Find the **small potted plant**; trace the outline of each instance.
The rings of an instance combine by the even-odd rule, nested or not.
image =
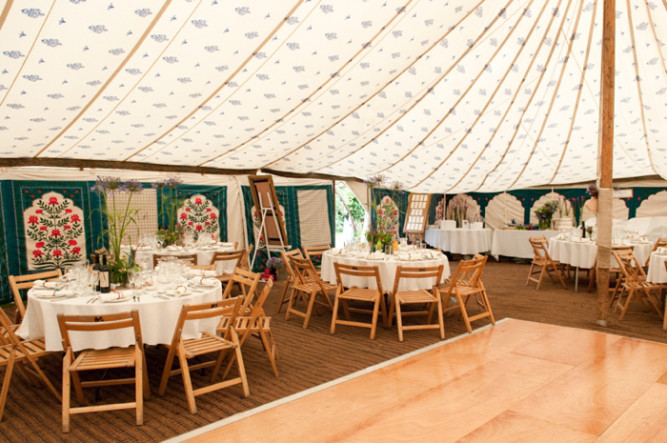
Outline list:
[[[284,263],[281,257],[270,257],[267,261],[266,265],[266,269],[268,269],[270,274],[273,276],[273,280],[279,280],[284,279],[281,272],[284,268]]]

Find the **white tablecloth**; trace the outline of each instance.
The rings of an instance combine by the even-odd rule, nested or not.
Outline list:
[[[17,333],[25,339],[45,337],[46,351],[62,351],[62,340],[56,314],[63,313],[70,315],[99,315],[130,311],[135,309],[139,310],[143,342],[148,345],[169,344],[173,338],[174,329],[183,305],[211,302],[220,300],[222,296],[222,286],[218,284],[212,287],[192,287],[189,294],[178,297],[159,298],[156,291],[142,290],[138,301],[132,298],[133,291],[123,291],[130,295],[129,300],[115,303],[106,303],[99,301],[90,304],[91,295],[81,297],[48,299],[35,297],[28,293],[28,304],[25,316]],[[102,349],[114,346],[130,346],[134,341],[132,333],[123,331],[110,331],[76,336],[72,335],[72,343],[76,350],[91,348]],[[183,335],[187,338],[198,338],[203,330],[214,332],[218,322],[215,318],[206,320],[187,322]]]
[[[216,252],[227,252],[234,251],[233,244],[221,244],[215,246],[194,248],[174,247],[169,247],[161,249],[147,248],[139,248],[136,253],[136,261],[149,270],[153,269],[153,258],[155,254],[168,255],[184,255],[196,253],[197,255],[198,265],[209,265]],[[222,263],[217,263],[217,270],[219,274],[233,272],[233,266],[229,269],[223,269]],[[123,252],[129,252],[129,247],[124,247]]]
[[[425,238],[425,242],[431,246],[452,253],[469,255],[490,250],[493,231],[490,229],[440,229],[431,227],[426,229]]]
[[[653,252],[650,257],[649,265],[647,273],[647,282],[656,283],[667,283],[667,271],[664,264],[667,260],[667,255],[661,254],[656,253],[658,252]]]
[[[521,258],[532,259],[534,255],[532,247],[528,239],[531,237],[544,236],[549,239],[560,234],[560,231],[548,230],[543,231],[523,230],[502,230],[498,229],[493,231],[493,235],[491,247],[491,256],[498,260],[500,255],[504,256]]]
[[[383,259],[371,259],[349,255],[339,254],[334,250],[328,251],[323,254],[321,271],[322,279],[331,283],[337,283],[334,265],[334,261],[343,264],[362,266],[379,266],[381,283],[385,292],[390,292],[393,288],[396,272],[398,266],[411,267],[430,267],[443,265],[443,271],[441,283],[450,276],[450,270],[448,260],[445,255],[439,254],[433,259],[411,260],[398,260],[396,256],[387,256]],[[426,282],[413,279],[405,279],[401,281],[400,290],[431,289],[435,282]],[[376,288],[375,280],[359,277],[344,282],[345,285],[354,285],[360,287]]]
[[[592,241],[581,241],[559,240],[553,237],[549,242],[549,253],[552,259],[578,268],[591,269],[595,263],[597,252],[597,244]],[[645,263],[653,247],[652,243],[632,243],[634,254],[641,266]],[[612,267],[618,266],[614,260],[612,260]]]

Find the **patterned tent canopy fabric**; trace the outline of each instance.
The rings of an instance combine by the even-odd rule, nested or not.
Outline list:
[[[367,179],[381,175],[389,182],[399,182],[409,191],[438,193],[489,192],[596,180],[603,1],[597,0],[462,0],[306,1],[134,0],[130,2],[71,0],[0,0],[0,156],[8,158],[45,158],[107,160],[236,169],[261,169],[294,173],[316,173]],[[667,71],[666,66],[667,8],[658,0],[617,0],[614,178],[658,175],[667,179]]]

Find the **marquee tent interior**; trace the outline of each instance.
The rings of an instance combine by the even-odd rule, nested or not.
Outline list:
[[[329,2],[297,0],[293,2],[152,1],[102,2],[75,0],[46,2],[5,0],[0,2],[0,129],[3,166],[32,165],[90,166],[106,160],[113,167],[191,168],[192,173],[216,169],[243,174],[260,169],[277,173],[320,174],[366,179],[381,175],[411,191],[432,193],[491,192],[542,185],[595,181],[597,164],[602,4],[592,0],[479,0],[420,1],[406,0]],[[663,2],[631,0],[617,2],[616,26],[617,32],[614,159],[614,178],[653,176],[667,177],[665,130],[666,111],[665,30],[667,11]]]

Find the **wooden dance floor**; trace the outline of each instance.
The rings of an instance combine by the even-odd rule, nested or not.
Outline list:
[[[516,320],[506,320],[497,324],[440,344],[311,390],[205,427],[177,438],[194,442],[243,441],[301,442],[312,441],[505,441],[592,441],[598,439],[605,442],[650,441],[667,441],[667,345],[595,332]]]

